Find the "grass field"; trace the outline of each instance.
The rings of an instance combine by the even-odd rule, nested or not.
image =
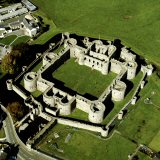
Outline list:
[[[0,43],[4,44],[5,45],[15,45],[23,42],[24,44],[26,42],[31,38],[27,36],[22,36],[17,38],[17,36],[16,35],[12,35],[7,37],[6,37],[2,39],[0,39]]]
[[[43,93],[37,90],[31,93],[33,97],[37,97],[36,98],[40,96],[40,95]]]
[[[118,129],[124,136],[143,144],[149,145],[149,144],[155,136],[156,136],[160,129],[160,121],[159,117],[160,111],[160,107],[157,105],[160,104],[160,98],[159,100],[160,94],[160,80],[155,74],[151,77],[150,77],[148,82],[144,89],[142,90],[140,94],[141,98],[140,99],[134,107],[136,108],[133,110],[126,116],[124,120],[120,125]],[[151,99],[154,104],[145,104],[143,100],[147,98],[151,98]],[[157,147],[157,143],[152,142],[152,147],[155,148]],[[152,94],[154,90],[155,94],[153,96]]]
[[[8,45],[14,41],[17,37],[16,35],[12,35],[5,38],[1,39],[0,38],[0,43],[7,45]]]
[[[27,36],[20,36],[22,37],[18,37],[12,44],[12,45],[16,45],[23,42],[24,43],[25,43],[31,38]]]
[[[42,63],[42,61],[38,63],[31,71],[33,72],[37,72],[42,66],[43,61]]]
[[[139,158],[139,160],[151,160],[153,159],[141,152],[138,152],[137,154]]]
[[[159,12],[160,8],[160,3],[158,0],[150,1],[143,0],[137,1],[132,1],[128,2],[128,0],[116,0],[112,1],[108,0],[99,0],[97,3],[97,0],[88,0],[84,1],[78,0],[57,0],[45,0],[45,5],[43,0],[30,0],[35,4],[45,13],[51,18],[56,25],[58,29],[64,32],[65,31],[98,38],[100,35],[100,38],[105,39],[113,40],[118,38],[120,40],[134,51],[160,66],[159,52],[160,50],[160,36],[159,32],[160,20],[159,22],[160,14]]]
[[[75,59],[71,58],[72,59],[67,60],[65,64],[64,64],[60,67],[52,74],[54,78],[55,78],[65,83],[65,87],[66,86],[83,95],[83,94],[88,93],[98,98],[102,93],[105,89],[112,81],[116,76],[116,74],[111,72],[107,75],[102,75],[101,73],[86,66],[80,66],[76,61],[75,63]]]
[[[86,121],[88,121],[88,114],[87,113],[80,110],[81,109],[76,108],[71,114],[66,117],[68,117],[75,118],[73,119],[78,119]]]
[[[73,128],[57,124],[49,133],[48,133],[36,147],[44,152],[60,157],[71,160],[82,160],[82,155],[84,160],[89,160],[93,159],[98,160],[102,160],[106,159],[113,160],[127,160],[128,155],[134,151],[136,147],[136,145],[130,141],[120,136],[119,134],[115,133],[112,138],[108,140],[100,139],[90,132],[86,132],[86,131],[80,129],[76,130]],[[71,137],[68,143],[64,143],[66,138],[69,133],[71,134]],[[54,133],[58,133],[60,137],[56,139],[54,137]],[[64,152],[62,152],[62,153],[58,151],[58,149]],[[57,147],[55,149],[55,143]]]
[[[158,152],[160,151],[160,131],[159,131],[150,143],[149,146],[151,148]]]

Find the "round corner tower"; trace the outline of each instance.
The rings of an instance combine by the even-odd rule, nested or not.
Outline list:
[[[51,107],[54,107],[55,105],[55,99],[53,95],[52,89],[50,89],[50,90],[45,92],[43,95],[43,101],[48,105]]]
[[[36,72],[27,72],[29,73],[25,74],[24,79],[24,87],[27,91],[32,92],[33,92],[37,89],[37,85],[38,75]]]
[[[105,107],[106,106],[102,103],[98,102],[99,103],[95,103],[91,105],[88,117],[89,121],[93,123],[97,123],[97,124],[102,122],[104,117]]]
[[[13,88],[12,89],[13,80],[12,79],[8,79],[6,82],[7,88],[8,90],[12,90]]]
[[[125,95],[126,88],[126,84],[124,82],[117,80],[115,85],[113,86],[112,93],[112,100],[115,101],[120,101],[124,99]]]

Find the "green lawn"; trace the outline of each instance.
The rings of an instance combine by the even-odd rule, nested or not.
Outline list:
[[[71,114],[66,117],[68,117],[75,118],[73,119],[78,119],[86,121],[88,121],[88,113],[84,112],[81,110],[77,108],[71,113]]]
[[[140,99],[134,107],[136,108],[134,109],[128,114],[120,125],[118,129],[124,136],[134,140],[140,143],[148,145],[157,134],[159,132],[160,126],[160,117],[159,119],[160,112],[160,108],[155,106],[155,105],[150,104],[146,104],[144,103],[144,99],[152,97],[151,98],[151,99],[154,103],[155,104],[160,104],[160,98],[159,100],[160,95],[160,91],[159,93],[160,87],[160,80],[154,73],[154,75],[150,77],[147,84],[143,90],[140,93],[141,98]],[[157,145],[156,143],[152,143],[152,147],[156,149]],[[150,96],[153,91],[156,93],[154,96]]]
[[[33,97],[37,97],[36,98],[40,96],[40,95],[43,93],[37,90],[31,93]]]
[[[8,45],[14,41],[17,37],[16,35],[12,35],[5,38],[1,39],[0,38],[0,43],[7,45]]]
[[[111,160],[127,160],[128,155],[134,151],[136,147],[137,146],[130,141],[120,136],[119,134],[115,133],[112,138],[108,140],[99,138],[90,132],[85,131],[80,129],[76,130],[71,127],[69,127],[62,125],[58,124],[46,135],[36,147],[43,151],[52,155],[55,155],[62,158],[72,160],[83,160],[81,159],[88,160],[93,160],[91,159],[100,160],[106,160],[104,159]],[[65,140],[69,132],[70,134],[71,132],[71,137],[68,143],[65,143]],[[56,143],[57,144],[57,148],[62,151],[64,152],[62,153],[61,153],[52,145]],[[60,137],[56,139],[54,137],[54,132],[59,134]],[[51,141],[49,142],[47,144],[47,141]]]
[[[12,42],[12,45],[16,45],[23,42],[25,43],[26,42],[31,38],[27,36],[23,36],[18,38],[17,37],[16,35],[12,35],[7,37],[6,37],[2,39],[0,39],[0,43],[7,45],[10,45]]]
[[[158,152],[160,151],[160,130],[155,136],[149,145],[149,147],[153,149]]]
[[[12,44],[12,45],[16,45],[23,42],[24,43],[25,43],[31,38],[28,36],[20,36],[22,37],[17,37],[19,38],[15,40]]]
[[[151,158],[145,154],[141,152],[138,152],[138,155],[137,153],[139,160],[152,160],[152,158]]]
[[[61,46],[60,46],[52,52],[55,52],[53,53],[59,54],[60,52],[64,47],[62,44]]]
[[[123,44],[125,44],[133,49],[137,53],[143,56],[149,60],[159,65],[160,65],[159,53],[160,49],[160,36],[159,32],[160,20],[159,22],[160,14],[160,1],[156,0],[152,1],[148,1],[144,0],[127,2],[129,0],[113,0],[115,1],[107,0],[99,0],[97,3],[97,0],[84,0],[86,1],[78,0],[57,0],[45,0],[45,5],[43,0],[30,0],[35,4],[45,13],[51,18],[56,25],[58,29],[64,32],[65,31],[98,38],[99,36],[103,39],[108,39],[112,40],[117,38],[121,40]]]
[[[42,66],[43,62],[41,61],[30,71],[35,72],[37,72]]]
[[[94,96],[99,97],[105,89],[112,81],[116,76],[116,74],[111,72],[107,75],[102,75],[99,71],[93,70],[90,68],[86,66],[82,66],[75,62],[75,59],[71,58],[72,59],[67,60],[65,64],[64,64],[60,67],[52,74],[54,78],[55,78],[65,83],[65,87],[66,86],[83,95],[83,94],[88,93]]]

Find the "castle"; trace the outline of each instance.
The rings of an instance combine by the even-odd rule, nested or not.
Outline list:
[[[28,72],[26,67],[23,67],[24,79],[24,87],[26,91],[33,92],[37,90],[43,92],[43,102],[46,104],[45,107],[31,96],[28,97],[24,92],[19,89],[13,81],[14,80],[10,80],[6,81],[8,90],[14,90],[18,94],[24,99],[26,105],[33,110],[28,114],[34,121],[34,115],[38,115],[47,117],[50,122],[52,115],[59,123],[89,130],[101,133],[101,136],[107,137],[109,129],[109,123],[105,126],[101,126],[97,125],[102,123],[104,119],[106,108],[104,102],[108,96],[111,96],[112,101],[122,101],[126,95],[127,86],[123,80],[124,79],[131,80],[135,78],[137,71],[138,65],[136,61],[136,55],[132,53],[125,47],[122,47],[118,58],[116,52],[117,48],[109,41],[104,42],[100,40],[94,40],[92,41],[87,37],[84,38],[80,46],[77,39],[71,38],[69,34],[65,33],[66,34],[62,34],[62,38],[59,44],[62,44],[63,48],[58,54],[51,51],[48,51],[42,54],[37,52],[36,59],[42,58],[42,67],[36,72]],[[45,74],[48,69],[52,68],[54,71],[67,60],[72,57],[75,58],[76,63],[87,66],[94,70],[100,71],[103,75],[107,75],[109,72],[113,72],[117,74],[110,85],[106,87],[104,91],[97,100],[91,100],[79,94],[72,95],[56,87],[54,83],[45,79]],[[77,108],[88,114],[88,119],[93,125],[85,124],[79,122],[67,119],[62,119],[61,115],[65,116],[71,114],[75,108]],[[153,68],[151,65],[145,66],[141,65],[141,70],[143,73],[143,77],[138,87],[144,85],[144,79],[146,75],[150,76],[152,74]],[[137,90],[131,100],[124,107],[128,106],[129,103],[135,104]],[[122,119],[123,115],[123,108],[118,115],[118,119]]]

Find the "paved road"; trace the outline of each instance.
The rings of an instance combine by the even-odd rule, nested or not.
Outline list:
[[[37,150],[29,150],[26,146],[19,138],[15,130],[12,119],[10,115],[7,111],[4,106],[1,105],[2,110],[7,113],[7,117],[4,122],[4,128],[6,135],[7,141],[11,143],[13,143],[19,145],[19,151],[17,156],[17,160],[57,160],[56,158],[52,158],[46,155],[36,151]]]

